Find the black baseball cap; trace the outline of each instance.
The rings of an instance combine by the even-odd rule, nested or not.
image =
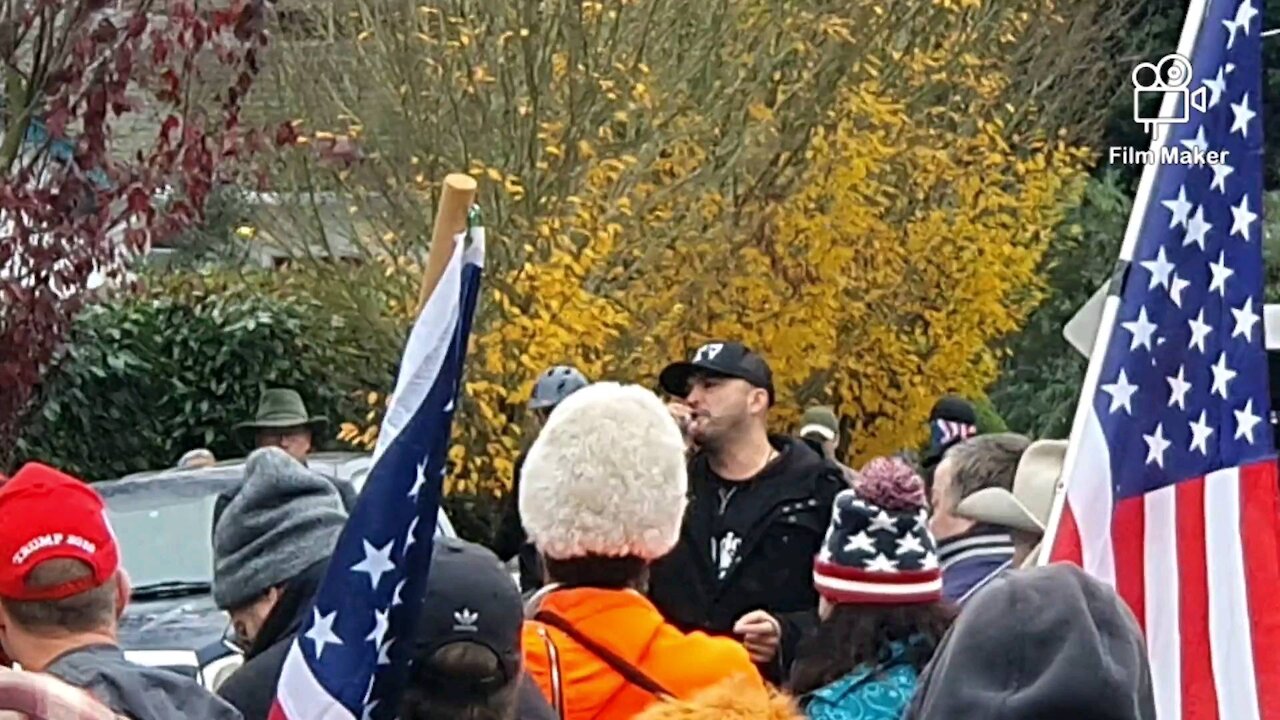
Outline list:
[[[523,618],[523,600],[515,581],[494,553],[479,545],[454,538],[435,538],[432,562],[413,654],[418,658],[427,658],[444,646],[457,642],[472,642],[487,648],[497,656],[504,673],[503,682],[484,690],[495,691],[518,678],[522,656],[521,637]]]
[[[974,405],[966,399],[956,395],[945,395],[938,400],[933,407],[930,414],[930,422],[937,420],[944,420],[977,426],[977,415]]]
[[[692,377],[698,374],[740,379],[768,392],[770,405],[774,404],[775,392],[771,370],[763,358],[739,342],[713,342],[701,346],[690,361],[673,363],[660,372],[659,381],[662,389],[670,395],[681,398],[688,397]]]
[[[973,434],[977,432],[977,414],[974,405],[967,400],[957,395],[945,395],[936,402],[931,411],[929,421],[931,432],[930,445],[922,459],[921,468],[931,471],[939,464],[949,449],[967,438],[969,434],[961,434],[948,438],[944,438],[940,428],[940,422],[945,422],[971,426]]]

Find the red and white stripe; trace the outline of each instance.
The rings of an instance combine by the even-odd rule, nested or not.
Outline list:
[[[942,419],[937,421],[941,431],[943,443],[948,443],[955,440],[971,438],[977,434],[977,430],[976,426],[961,422]]]
[[[1109,450],[1097,417],[1091,409],[1086,420],[1074,471],[1066,480],[1066,503],[1049,559],[1072,562],[1115,588],[1133,611],[1146,636],[1159,720],[1280,720],[1280,554],[1279,550],[1280,498],[1276,464],[1270,461],[1218,471],[1133,498],[1113,502]]]
[[[942,597],[942,573],[936,568],[918,571],[884,572],[869,571],[845,566],[817,559],[814,568],[814,578],[815,586],[820,595],[835,603],[899,604],[936,602]]]
[[[283,664],[274,703],[269,715],[270,720],[357,720],[355,715],[342,704],[333,698],[312,672],[298,645],[294,642]]]

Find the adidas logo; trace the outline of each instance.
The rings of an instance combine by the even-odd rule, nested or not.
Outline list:
[[[454,612],[455,625],[453,627],[454,632],[478,632],[477,624],[479,619],[479,613],[472,611],[468,608],[463,607],[461,610]]]

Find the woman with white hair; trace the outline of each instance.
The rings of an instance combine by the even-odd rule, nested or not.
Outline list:
[[[764,685],[744,646],[732,639],[682,632],[667,622],[645,595],[649,563],[669,552],[677,540],[684,514],[688,484],[683,436],[664,404],[651,392],[638,386],[601,383],[579,390],[555,408],[527,457],[521,478],[520,511],[529,536],[544,559],[549,584],[529,601],[523,641],[525,665],[562,720],[630,717],[661,699],[686,697],[737,674],[758,688]]]

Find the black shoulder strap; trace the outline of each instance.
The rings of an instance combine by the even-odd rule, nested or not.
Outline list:
[[[628,682],[661,699],[673,699],[675,696],[632,664],[580,632],[563,618],[547,610],[540,610],[535,615],[535,620],[560,631],[603,661]]]

